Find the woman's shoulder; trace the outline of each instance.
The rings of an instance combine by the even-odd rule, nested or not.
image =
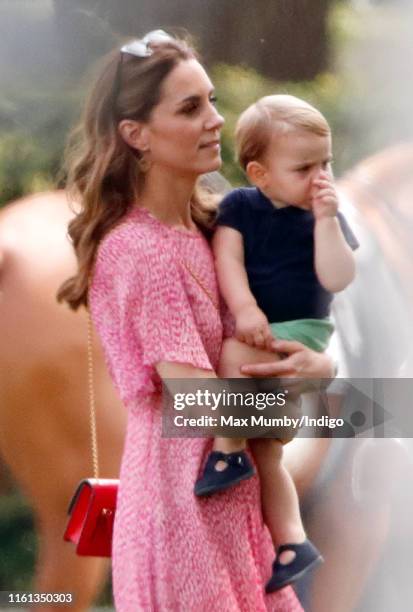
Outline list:
[[[160,234],[158,226],[150,220],[147,214],[142,210],[132,210],[103,238],[99,246],[97,256],[97,263],[104,262],[106,266],[118,268],[127,262],[140,263],[162,257],[169,253],[166,242]]]

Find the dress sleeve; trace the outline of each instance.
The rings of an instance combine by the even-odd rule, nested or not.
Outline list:
[[[221,295],[220,302],[220,314],[223,327],[223,338],[230,338],[234,336],[235,332],[235,321],[234,317],[227,306],[222,296]]]
[[[183,272],[177,260],[169,253],[164,251],[140,258],[136,266],[135,281],[127,302],[125,317],[131,322],[132,332],[140,349],[143,366],[152,368],[161,361],[183,363],[199,368],[209,370],[213,369],[200,335],[184,281]]]
[[[337,212],[337,217],[342,231],[346,241],[352,250],[356,250],[360,246],[359,242],[353,232],[344,216],[341,212]]]

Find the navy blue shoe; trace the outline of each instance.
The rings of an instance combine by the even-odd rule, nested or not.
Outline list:
[[[296,581],[308,571],[312,568],[324,561],[324,560],[317,548],[307,538],[303,543],[297,544],[289,544],[281,545],[278,549],[276,559],[273,564],[273,574],[266,586],[266,593],[270,593],[282,588]],[[296,555],[293,560],[289,563],[284,564],[279,562],[280,555],[287,550],[294,551]]]
[[[203,496],[211,494],[215,492],[224,490],[233,486],[240,482],[253,476],[256,472],[247,455],[244,451],[229,453],[225,453],[218,451],[212,451],[208,457],[204,470],[201,476],[197,481],[194,490],[196,496]],[[216,465],[220,461],[224,461],[228,466],[221,471],[216,470]]]

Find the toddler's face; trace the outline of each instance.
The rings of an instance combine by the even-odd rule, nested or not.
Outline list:
[[[321,136],[302,130],[290,130],[284,134],[274,134],[267,152],[265,161],[261,162],[265,169],[263,187],[267,196],[271,199],[306,209],[311,209],[311,202],[314,191],[313,181],[318,177],[321,171],[328,171],[331,175],[331,162],[332,158],[331,145],[331,136]]]

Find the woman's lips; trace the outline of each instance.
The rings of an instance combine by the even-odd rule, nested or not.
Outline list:
[[[219,140],[215,140],[208,143],[205,143],[201,145],[200,146],[201,150],[203,148],[207,148],[219,151],[220,149],[220,142]]]

